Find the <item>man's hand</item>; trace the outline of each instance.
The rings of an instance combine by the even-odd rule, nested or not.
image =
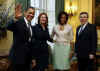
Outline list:
[[[90,54],[89,57],[89,59],[94,59],[94,55],[92,54]]]
[[[15,18],[18,19],[22,16],[22,8],[21,4],[17,4],[15,8]]]
[[[32,67],[33,69],[36,65],[36,60],[33,59],[32,62]]]

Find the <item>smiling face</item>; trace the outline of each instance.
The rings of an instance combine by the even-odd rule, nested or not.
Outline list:
[[[31,22],[31,21],[34,17],[35,11],[35,9],[29,8],[28,10],[24,12],[24,14],[27,20]]]
[[[46,24],[47,23],[47,19],[46,15],[42,14],[44,15],[41,15],[40,20],[40,24]]]
[[[69,15],[65,12],[63,11],[59,13],[58,17],[58,21],[60,25],[68,24],[67,23]]]
[[[81,24],[85,24],[88,20],[88,15],[86,14],[81,14],[80,16],[80,20]]]
[[[60,22],[62,25],[66,23],[66,15],[64,14],[62,14],[60,18]]]
[[[40,13],[38,17],[38,24],[46,25],[47,27],[48,23],[48,17],[46,13]]]

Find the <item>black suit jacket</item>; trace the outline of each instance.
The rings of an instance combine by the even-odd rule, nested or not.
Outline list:
[[[30,35],[29,34],[29,29],[28,29],[24,20],[24,18],[19,19],[18,21],[14,22],[13,20],[8,23],[7,25],[7,29],[13,32],[13,41],[12,48],[11,48],[9,57],[12,62],[13,60],[13,63],[18,64],[25,64],[28,60],[29,56],[28,58],[30,49],[29,45],[29,41],[28,40]]]
[[[36,25],[32,27],[33,36],[32,37],[32,46],[31,44],[32,48],[32,54],[33,58],[38,57],[42,56],[40,55],[45,55],[43,56],[48,55],[48,51],[49,53],[48,48],[47,40],[51,42],[53,42],[53,41],[50,37],[49,32],[47,27],[46,26],[46,30],[43,30],[41,25],[40,24],[36,24]]]
[[[89,56],[89,54],[94,54],[95,56],[97,44],[97,35],[96,28],[95,24],[90,24],[88,23],[82,32],[78,35],[78,33],[80,26],[77,28],[76,35],[75,49],[75,53],[77,54],[77,57],[84,58],[88,58]]]

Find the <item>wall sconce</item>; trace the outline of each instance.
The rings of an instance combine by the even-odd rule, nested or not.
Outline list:
[[[65,10],[68,14],[72,16],[76,14],[77,10],[77,0],[65,0]]]

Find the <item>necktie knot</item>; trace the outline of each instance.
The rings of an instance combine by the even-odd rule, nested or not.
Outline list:
[[[83,25],[81,25],[81,26],[78,33],[79,35],[81,33],[83,29]]]
[[[31,22],[28,22],[28,25],[31,26]]]

